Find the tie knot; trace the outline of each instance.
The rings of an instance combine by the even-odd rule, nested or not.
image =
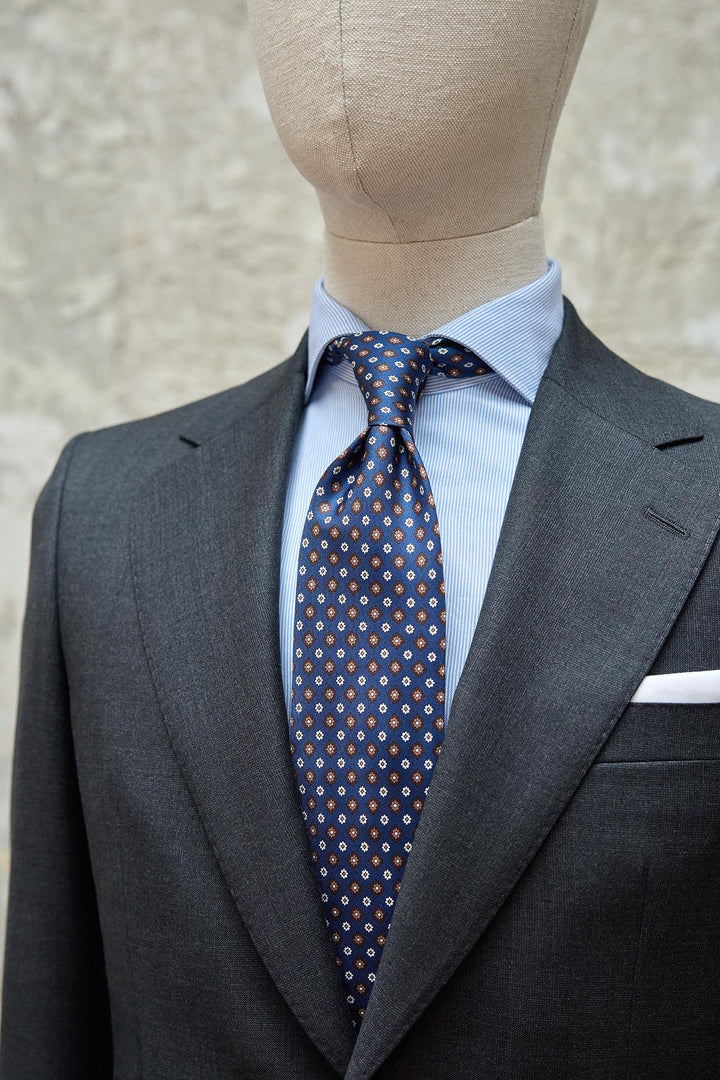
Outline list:
[[[329,363],[339,363],[344,359],[350,362],[368,408],[368,424],[389,424],[412,429],[413,414],[418,395],[430,371],[435,367],[451,378],[468,377],[491,370],[475,353],[448,338],[427,336],[420,338],[412,338],[399,332],[382,332],[371,330],[357,332],[334,339],[326,348],[325,357]]]

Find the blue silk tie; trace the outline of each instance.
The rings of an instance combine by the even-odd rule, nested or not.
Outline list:
[[[404,869],[444,734],[445,668],[445,607],[440,532],[430,482],[413,440],[413,417],[417,398],[431,369],[453,379],[478,375],[491,370],[478,356],[449,338],[410,338],[400,333],[360,332],[332,340],[324,352],[327,363],[350,362],[368,408],[367,426],[319,478],[306,517],[299,558],[294,632],[290,736],[294,768],[324,911],[355,1028],[360,1026],[390,927]]]

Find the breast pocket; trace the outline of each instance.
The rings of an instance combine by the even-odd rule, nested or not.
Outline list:
[[[720,703],[689,704],[685,703],[632,703],[626,707],[600,752],[594,760],[595,765],[638,761],[698,761],[720,759]]]

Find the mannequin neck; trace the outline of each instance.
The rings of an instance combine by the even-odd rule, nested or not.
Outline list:
[[[523,287],[544,274],[547,268],[542,215],[538,214],[506,228],[468,236],[402,243],[354,240],[331,233],[325,227],[324,238],[325,263],[324,287],[333,298],[349,309],[373,329],[398,331],[412,337],[421,337],[473,308]]]

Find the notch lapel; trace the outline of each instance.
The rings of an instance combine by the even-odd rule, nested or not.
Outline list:
[[[506,899],[572,795],[662,645],[706,557],[720,525],[717,449],[703,441],[702,413],[692,400],[638,372],[608,350],[584,325],[566,297],[564,324],[532,409],[473,643],[456,691],[443,744],[406,866],[390,930],[345,1080],[369,1080],[444,985]],[[686,466],[667,443],[696,439]]]
[[[240,402],[234,423],[173,464],[154,472],[141,495],[131,523],[131,552],[141,630],[170,741],[227,884],[254,943],[277,986],[314,1044],[341,1074],[346,1069],[355,1036],[324,919],[292,765],[280,664],[278,607],[280,550],[286,484],[294,437],[301,414],[307,362],[307,331],[293,356],[258,380],[233,392]]]

